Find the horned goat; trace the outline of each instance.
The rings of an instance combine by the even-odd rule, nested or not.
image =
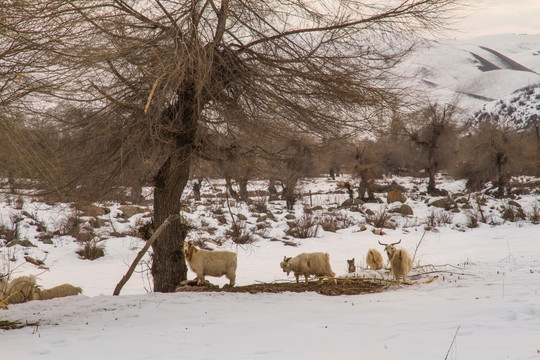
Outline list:
[[[34,288],[36,284],[36,280],[34,275],[30,275],[28,276],[23,276],[16,278],[12,280],[8,283],[4,276],[0,283],[0,295],[2,301],[7,299],[6,304],[16,304],[25,302],[34,299]]]
[[[285,256],[280,265],[284,272],[288,275],[293,272],[296,278],[296,282],[299,283],[299,275],[305,275],[305,282],[308,283],[308,276],[313,275],[320,277],[335,277],[335,274],[332,270],[329,261],[329,253],[315,252],[317,253],[302,253],[293,258]],[[335,278],[333,282],[336,282]]]
[[[70,296],[75,296],[83,292],[80,287],[76,287],[70,284],[63,284],[49,289],[44,289],[42,290],[36,287],[35,286],[34,292],[34,296],[33,296],[35,300],[47,300],[55,298]]]
[[[407,281],[407,274],[411,271],[412,267],[412,259],[409,253],[404,249],[396,249],[395,245],[401,243],[401,239],[399,242],[388,244],[384,244],[379,241],[379,244],[385,246],[385,250],[389,258],[391,273],[397,281],[401,276],[403,279],[403,281]]]
[[[190,241],[184,243],[183,248],[184,255],[189,267],[197,276],[197,285],[205,284],[205,275],[219,277],[225,275],[230,282],[231,287],[235,285],[237,262],[237,257],[236,253],[225,251],[210,251],[202,249],[199,249]]]
[[[366,257],[366,262],[370,269],[373,270],[377,270],[382,269],[383,265],[383,258],[380,252],[375,249],[369,249],[367,254]]]

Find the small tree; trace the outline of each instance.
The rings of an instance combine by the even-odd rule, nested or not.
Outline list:
[[[435,104],[430,104],[425,108],[414,115],[414,120],[408,123],[408,127],[405,130],[414,144],[417,145],[420,151],[425,157],[425,168],[428,175],[428,183],[427,192],[432,195],[444,195],[444,192],[436,188],[435,177],[438,170],[448,162],[449,155],[455,152],[456,136],[456,127],[454,123],[454,118],[457,108],[453,105],[446,105],[441,109],[439,105]]]
[[[356,149],[356,163],[354,169],[355,174],[359,177],[358,196],[361,200],[371,201],[375,199],[374,190],[375,192],[374,185],[375,174],[377,171],[379,166],[378,165],[377,156],[373,149],[373,144],[369,141],[361,147]],[[367,197],[365,197],[366,191],[367,193]]]
[[[467,187],[472,190],[479,190],[483,184],[491,180],[497,189],[497,194],[501,196],[505,194],[505,189],[511,176],[517,174],[523,165],[528,162],[526,157],[522,156],[523,154],[520,144],[520,135],[513,129],[505,127],[500,127],[496,124],[486,121],[480,124],[477,128],[471,128],[468,135],[459,142],[463,145],[460,146],[458,161],[452,173],[454,176],[467,179]]]

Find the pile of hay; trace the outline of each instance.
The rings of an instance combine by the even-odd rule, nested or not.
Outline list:
[[[241,286],[219,288],[218,286],[208,283],[198,286],[194,284],[188,284],[180,286],[175,290],[178,292],[222,292],[249,293],[253,294],[262,293],[302,292],[315,292],[319,294],[332,296],[343,295],[351,295],[377,293],[387,289],[390,283],[376,280],[350,277],[352,278],[337,278],[335,283],[333,278],[322,281],[312,281],[308,283],[300,282],[298,285],[296,282],[264,283]]]

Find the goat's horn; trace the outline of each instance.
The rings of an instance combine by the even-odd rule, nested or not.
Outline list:
[[[379,239],[378,243],[383,246],[385,246],[389,244],[381,243]]]
[[[401,243],[401,238],[398,242],[390,244],[392,245],[396,245]]]

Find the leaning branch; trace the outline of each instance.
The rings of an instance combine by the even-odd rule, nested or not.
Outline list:
[[[113,293],[113,296],[118,296],[121,290],[130,278],[138,264],[142,258],[161,233],[171,222],[175,220],[179,220],[179,215],[170,215],[159,227],[147,242],[138,254],[128,270],[128,271],[117,285]]]

